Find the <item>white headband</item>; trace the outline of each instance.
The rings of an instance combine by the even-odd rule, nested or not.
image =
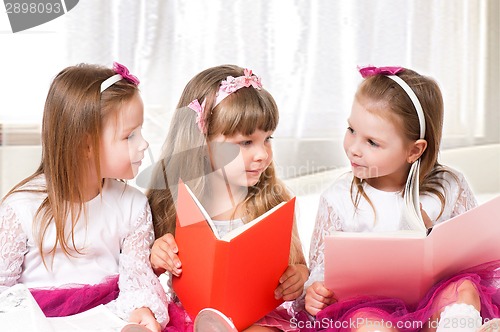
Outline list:
[[[101,93],[111,86],[112,85],[119,81],[123,79],[122,75],[120,74],[115,74],[107,79],[101,83],[101,87],[100,91]]]
[[[384,75],[391,79],[400,85],[405,91],[410,98],[416,110],[418,116],[420,127],[420,139],[423,139],[425,137],[426,127],[425,118],[422,107],[416,95],[409,85],[402,79],[398,76],[394,75]]]

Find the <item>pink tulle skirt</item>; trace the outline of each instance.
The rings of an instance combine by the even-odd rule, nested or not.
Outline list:
[[[495,317],[499,317],[500,307],[500,261],[494,261],[473,268],[441,281],[435,285],[417,305],[409,306],[399,299],[376,297],[357,297],[337,302],[327,307],[318,313],[315,321],[301,321],[302,331],[350,331],[362,324],[382,324],[386,327],[391,327],[403,332],[414,332],[437,326],[436,314],[446,306],[455,302],[458,295],[458,288],[463,282],[468,281],[474,285],[481,300],[481,315],[483,319],[488,320]]]
[[[277,308],[255,323],[255,325],[267,327],[273,327],[285,332],[297,332],[302,330],[298,326],[297,322],[305,321],[307,318],[306,312],[300,312],[296,318],[292,318],[287,312],[287,310],[281,308]],[[169,306],[170,321],[167,326],[162,332],[192,332],[194,327],[193,324],[195,317],[192,317],[186,312],[181,303],[178,302],[174,303],[170,303]]]
[[[33,296],[47,317],[61,317],[76,314],[85,311],[102,304],[106,304],[117,298],[119,293],[118,282],[118,275],[105,279],[102,283],[95,285],[68,285],[67,287],[53,288],[30,289]],[[193,328],[192,321],[183,308],[173,303],[169,303],[168,308],[170,320],[167,326],[163,331],[166,332],[192,332]]]
[[[52,288],[30,289],[33,296],[47,317],[59,317],[73,315],[88,310],[101,304],[105,304],[117,298],[119,292],[118,283],[118,275],[105,279],[102,283],[95,285],[69,285],[64,287]]]
[[[170,320],[166,327],[162,332],[193,332],[193,327],[194,317],[190,317],[185,310],[181,304],[177,302],[170,302],[168,308]]]

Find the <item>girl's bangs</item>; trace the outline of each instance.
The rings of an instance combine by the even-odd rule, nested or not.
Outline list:
[[[213,134],[222,134],[226,136],[231,136],[239,133],[245,135],[249,135],[257,130],[261,130],[265,132],[274,131],[278,124],[279,117],[277,107],[271,96],[264,90],[257,91],[253,89],[242,89],[229,96],[217,107],[221,107],[214,113],[213,126]]]

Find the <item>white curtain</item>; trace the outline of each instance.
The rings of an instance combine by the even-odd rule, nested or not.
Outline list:
[[[37,91],[46,95],[48,80],[66,65],[85,62],[111,65],[114,60],[123,63],[141,79],[141,88],[146,107],[148,139],[154,144],[162,143],[168,128],[168,122],[184,86],[196,73],[211,66],[228,63],[250,68],[261,77],[265,88],[273,94],[280,109],[281,119],[275,138],[287,142],[282,154],[297,159],[303,158],[304,148],[298,142],[333,142],[337,147],[343,135],[354,92],[361,79],[355,68],[359,65],[401,65],[435,78],[443,90],[445,101],[444,146],[477,144],[486,141],[498,141],[499,111],[499,5],[497,0],[312,0],[308,1],[274,0],[84,0],[59,20],[65,24],[53,34],[34,36],[37,40],[44,38],[58,39],[46,50],[40,47],[40,52],[48,60],[32,70],[30,82],[42,81]],[[319,148],[306,150],[318,156],[330,152]],[[41,113],[43,104],[35,106],[31,112]],[[13,74],[22,86],[27,79]],[[45,72],[52,69],[50,76]],[[17,116],[9,113],[11,119]]]

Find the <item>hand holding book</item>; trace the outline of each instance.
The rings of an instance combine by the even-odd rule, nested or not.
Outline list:
[[[180,260],[178,256],[178,247],[174,237],[170,232],[155,240],[155,241],[151,250],[151,255],[150,259],[152,267],[156,275],[158,276],[167,271],[173,275],[177,277],[182,273],[182,265]]]

